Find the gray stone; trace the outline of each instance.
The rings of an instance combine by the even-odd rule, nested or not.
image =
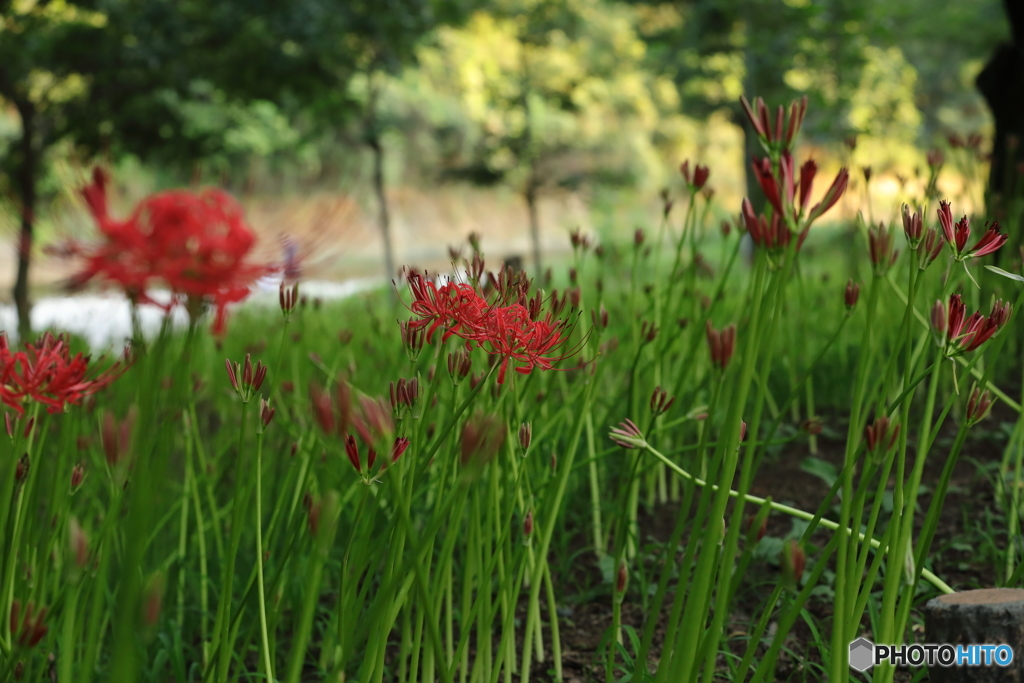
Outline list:
[[[1014,649],[1014,661],[1006,667],[996,665],[971,667],[965,666],[942,667],[937,665],[929,666],[929,680],[935,683],[1024,683],[1024,589],[997,588],[967,591],[946,595],[930,600],[925,607],[926,642],[936,644],[968,645],[979,644],[1006,644]]]

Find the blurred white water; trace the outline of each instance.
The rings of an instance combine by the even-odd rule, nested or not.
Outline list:
[[[132,335],[130,306],[126,298],[119,292],[47,297],[35,301],[31,313],[32,331],[39,332],[47,330],[70,333],[83,337],[94,351],[119,350]],[[378,278],[364,278],[340,282],[318,281],[301,282],[300,295],[327,301],[343,299],[382,285],[383,281]],[[256,291],[245,301],[229,308],[229,314],[243,307],[278,307],[278,282],[262,281]],[[139,306],[139,318],[145,336],[153,336],[158,332],[166,315],[160,307],[153,305]],[[15,342],[17,337],[17,317],[14,305],[0,305],[0,331],[6,332],[11,342]],[[187,326],[188,316],[180,305],[171,311],[171,323],[177,330]],[[170,302],[170,292],[157,291],[149,293],[153,299],[162,303]]]

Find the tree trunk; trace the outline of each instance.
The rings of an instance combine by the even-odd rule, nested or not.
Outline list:
[[[373,153],[374,164],[373,169],[373,182],[374,190],[378,203],[378,223],[383,242],[386,275],[389,280],[393,280],[397,275],[391,231],[390,218],[385,190],[384,175],[384,153],[380,132],[375,130],[371,135],[368,143]]]
[[[22,121],[22,136],[19,144],[20,162],[17,174],[21,206],[21,229],[18,245],[18,268],[13,294],[17,311],[19,340],[23,343],[31,336],[30,306],[28,290],[31,249],[33,240],[34,215],[36,202],[36,186],[38,159],[38,149],[34,142],[35,134],[36,114],[34,104],[25,100],[20,100],[15,103]]]
[[[1007,216],[1005,212],[1015,204],[1013,195],[1024,191],[1024,181],[1015,167],[1024,157],[1024,4],[1016,0],[1004,0],[1004,7],[1012,28],[1012,41],[999,45],[976,80],[976,86],[986,100],[993,114],[995,129],[989,183],[989,213],[1005,224],[1014,225],[1016,217]],[[1019,240],[1020,234],[1011,236],[1011,241]],[[1015,148],[1010,141],[1012,136],[1016,141]]]
[[[537,201],[537,185],[531,176],[527,184],[524,195],[528,210],[531,242],[533,255],[534,275],[535,280],[540,282],[543,275],[542,269],[540,231]]]

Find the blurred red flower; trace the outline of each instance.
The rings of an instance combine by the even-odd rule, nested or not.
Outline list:
[[[117,220],[109,215],[107,203],[107,175],[97,167],[91,183],[82,189],[82,194],[104,238],[96,245],[71,245],[71,253],[84,258],[85,266],[71,281],[76,288],[96,278],[116,284],[136,303],[154,303],[146,293],[159,282],[170,288],[178,300],[183,299],[193,320],[201,313],[203,303],[216,307],[214,333],[222,333],[226,305],[246,299],[255,280],[271,271],[270,266],[247,263],[246,259],[255,244],[255,236],[245,222],[241,208],[227,193],[212,189],[196,193],[180,190],[157,193],[141,201],[127,220]]]

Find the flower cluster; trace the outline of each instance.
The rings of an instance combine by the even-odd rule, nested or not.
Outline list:
[[[511,281],[504,275],[498,279],[492,278],[497,295],[493,305],[470,284],[453,282],[438,286],[421,273],[411,272],[406,276],[414,299],[409,307],[416,318],[405,323],[405,330],[426,330],[426,341],[430,342],[438,329],[444,329],[442,340],[457,336],[501,359],[496,382],[503,385],[509,367],[522,374],[529,374],[533,368],[552,369],[556,363],[579,352],[580,346],[562,352],[568,341],[570,329],[566,321],[555,317],[566,302],[553,296],[547,313],[541,315],[544,302],[539,292],[531,299],[527,298],[528,283],[521,278]]]
[[[24,404],[26,400],[34,400],[46,406],[49,414],[61,412],[67,404],[75,405],[104,388],[120,376],[130,363],[129,357],[130,349],[126,348],[124,355],[111,368],[92,378],[88,377],[89,357],[79,353],[72,357],[65,334],[56,336],[47,331],[36,343],[26,343],[23,351],[15,351],[10,346],[5,332],[0,332],[0,402],[14,410],[19,415],[24,415]]]
[[[950,203],[943,199],[938,210],[938,216],[943,235],[953,254],[954,259],[961,261],[984,256],[993,253],[1003,246],[1009,237],[1000,232],[998,222],[988,225],[986,231],[971,248],[967,250],[967,245],[971,232],[969,219],[966,215],[954,224]]]
[[[953,357],[974,351],[995,335],[1009,321],[1012,310],[1012,305],[997,299],[991,313],[987,317],[977,312],[966,318],[966,308],[959,293],[950,297],[947,307],[940,301],[936,301],[931,312],[931,323],[940,345],[945,351],[947,357]]]
[[[270,267],[250,264],[246,260],[255,243],[255,236],[246,224],[240,206],[227,194],[218,190],[161,192],[142,200],[126,220],[117,220],[109,214],[106,194],[108,179],[103,171],[96,169],[91,183],[81,191],[85,201],[102,234],[102,240],[95,245],[70,244],[67,253],[84,258],[85,266],[72,280],[72,287],[79,287],[96,278],[117,285],[136,303],[155,303],[147,294],[156,284],[171,288],[177,302],[183,299],[193,320],[201,313],[204,303],[216,307],[214,333],[223,332],[226,305],[246,299],[256,279],[270,272]]]

